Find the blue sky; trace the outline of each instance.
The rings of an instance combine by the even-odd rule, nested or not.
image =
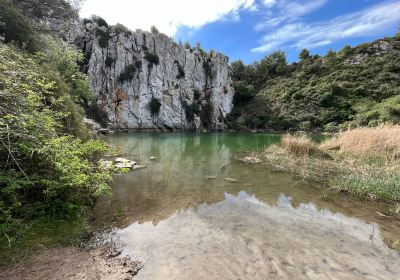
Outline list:
[[[238,59],[250,63],[263,57],[267,54],[278,49],[285,51],[289,61],[296,61],[301,48],[307,48],[314,54],[324,54],[330,49],[337,50],[342,48],[345,44],[354,45],[386,36],[392,36],[399,30],[400,22],[400,0],[258,0],[171,0],[167,1],[159,0],[116,0],[112,1],[104,0],[86,0],[81,12],[82,16],[87,17],[94,13],[100,15],[113,24],[119,22],[132,29],[150,30],[150,26],[155,25],[160,31],[169,35],[176,40],[188,41],[194,46],[198,41],[205,50],[213,49],[228,55],[232,61]]]

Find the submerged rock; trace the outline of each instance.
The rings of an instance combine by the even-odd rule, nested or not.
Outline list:
[[[238,182],[238,180],[234,178],[231,178],[227,177],[223,179],[228,182],[234,183]]]

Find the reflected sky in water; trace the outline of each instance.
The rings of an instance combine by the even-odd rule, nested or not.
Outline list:
[[[304,182],[286,174],[267,171],[259,167],[244,165],[232,159],[233,155],[243,150],[258,150],[279,142],[279,136],[254,134],[118,134],[110,137],[110,143],[122,148],[127,157],[147,166],[146,170],[115,176],[112,198],[99,201],[96,210],[96,221],[99,226],[119,226],[115,233],[124,245],[124,253],[144,261],[146,267],[138,274],[138,279],[387,279],[399,279],[399,254],[388,248],[385,243],[400,239],[400,226],[398,221],[383,218],[377,213],[383,210],[381,204],[355,200],[349,197],[333,194],[323,195],[324,187]],[[232,178],[238,182],[229,182],[225,178]]]

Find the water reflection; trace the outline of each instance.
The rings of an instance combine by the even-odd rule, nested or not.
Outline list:
[[[125,245],[124,253],[144,261],[145,265],[137,279],[388,279],[398,279],[400,271],[400,260],[397,253],[387,248],[380,238],[379,227],[360,220],[333,213],[326,209],[318,210],[313,203],[300,203],[296,208],[292,204],[292,198],[281,194],[273,207],[244,192],[240,192],[237,196],[225,194],[223,201],[210,205],[203,203],[196,209],[181,210],[155,225],[150,222],[142,223],[134,223],[124,229],[119,230],[115,233]]]
[[[398,267],[399,257],[384,244],[383,240],[387,241],[400,239],[400,222],[380,216],[384,205],[355,200],[347,196],[330,194],[326,197],[322,187],[303,182],[286,174],[272,172],[244,165],[233,160],[232,155],[241,150],[257,150],[278,142],[280,137],[276,135],[242,134],[121,134],[110,137],[110,142],[122,148],[129,158],[147,166],[148,168],[114,177],[113,198],[100,201],[96,207],[96,222],[100,227],[115,225],[123,229],[116,232],[126,244],[125,252],[142,259],[147,263],[140,279],[331,279],[392,279]],[[238,181],[226,181],[227,177]]]

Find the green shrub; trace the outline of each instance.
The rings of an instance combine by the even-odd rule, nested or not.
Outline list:
[[[40,35],[37,30],[36,25],[33,21],[23,15],[22,12],[13,5],[12,1],[6,0],[0,0],[0,33],[4,38],[4,43],[15,42],[20,47],[24,48],[28,51],[32,53],[40,49]]]
[[[109,34],[101,29],[97,28],[96,31],[96,35],[98,38],[98,42],[100,47],[102,48],[106,48],[108,47],[109,35]]]
[[[108,28],[108,24],[103,18],[99,17],[95,17],[94,20],[98,25],[100,27],[104,27]]]
[[[106,67],[109,67],[107,68],[111,67],[114,62],[114,59],[111,57],[107,56],[105,61]]]
[[[157,98],[153,97],[152,98],[148,104],[148,108],[150,112],[153,117],[159,114],[160,108],[161,108],[161,104],[159,100]]]
[[[157,54],[148,52],[145,55],[145,59],[151,63],[152,64],[158,65],[159,63],[159,58]]]
[[[2,83],[0,94],[0,138],[4,145],[0,145],[0,231],[7,234],[12,242],[16,242],[18,230],[24,225],[37,218],[50,215],[63,219],[70,215],[81,213],[82,209],[94,205],[96,197],[110,192],[109,186],[110,174],[99,167],[97,161],[107,147],[103,142],[90,140],[90,134],[82,123],[83,110],[79,104],[80,99],[93,100],[86,77],[80,72],[77,63],[83,56],[60,42],[50,39],[46,42],[46,52],[39,52],[34,55],[19,52],[0,43],[0,79]]]
[[[178,73],[176,77],[177,79],[181,79],[185,77],[185,73],[184,68],[178,63],[180,62],[176,62],[178,70]]]
[[[315,60],[313,63],[306,67],[306,69],[305,69],[307,73],[311,74],[315,74],[321,72],[322,68],[322,61],[318,59],[319,60]]]
[[[238,84],[235,87],[235,93],[233,99],[233,104],[236,105],[241,105],[246,103],[253,99],[256,94],[255,88],[252,85]]]
[[[207,99],[206,103],[201,105],[200,118],[200,119],[202,123],[205,128],[210,129],[210,127],[212,123],[213,110],[213,106],[211,102],[208,100]]]
[[[131,32],[128,28],[123,25],[119,23],[118,23],[114,26],[114,30],[117,35],[121,34],[125,34],[124,35],[127,39],[131,33]]]
[[[193,90],[194,101],[195,99],[196,101],[200,99],[201,95],[201,92],[198,90],[197,89]]]
[[[192,122],[194,119],[195,115],[198,115],[200,112],[200,105],[195,102],[194,102],[190,105],[189,106],[185,100],[183,103],[183,108],[185,109],[185,113],[186,119],[188,122]]]
[[[212,73],[211,59],[207,59],[207,60],[203,62],[203,66],[204,72],[207,78],[211,77]]]
[[[118,80],[121,84],[122,83],[126,81],[131,81],[133,79],[135,71],[136,71],[136,66],[133,64],[128,64],[130,65],[126,65],[123,72],[118,76]]]
[[[304,49],[300,52],[299,57],[301,60],[309,59],[310,57],[310,52],[306,49]]]

